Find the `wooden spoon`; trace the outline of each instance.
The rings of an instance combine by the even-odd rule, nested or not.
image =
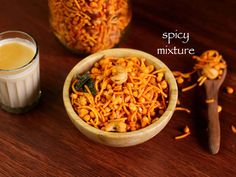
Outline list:
[[[226,76],[227,71],[226,67],[223,71],[223,73],[220,79],[213,79],[215,80],[207,79],[204,83],[204,84],[206,92],[206,100],[214,100],[214,102],[210,103],[208,103],[207,118],[208,116],[208,144],[210,153],[215,154],[217,154],[219,150],[220,146],[220,126],[218,108],[218,94],[220,87],[222,84]],[[199,74],[200,76],[200,71]]]

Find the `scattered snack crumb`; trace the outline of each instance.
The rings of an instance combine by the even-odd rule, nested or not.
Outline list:
[[[190,135],[190,133],[185,133],[187,134],[180,135],[175,137],[175,141],[176,140],[182,139]]]
[[[212,103],[216,100],[212,99],[207,99],[204,101],[208,104]]]
[[[233,133],[236,133],[236,127],[233,125],[231,125],[231,129]]]
[[[234,90],[232,87],[228,86],[226,88],[226,92],[229,94],[233,94]]]
[[[182,92],[185,92],[190,90],[196,87],[198,85],[196,83],[192,85],[184,88],[183,87]]]
[[[219,114],[222,110],[222,106],[218,105],[217,109],[218,111]]]
[[[189,109],[182,107],[177,107],[176,106],[175,111],[184,111],[188,113],[192,113],[191,112]]]
[[[175,137],[175,140],[177,140],[185,138],[190,135],[190,130],[188,126],[185,126],[184,130],[184,134],[180,135]]]
[[[183,76],[182,78],[181,76],[176,79],[176,80],[178,84],[182,84],[184,81]]]
[[[181,103],[179,99],[177,101],[177,105],[180,105]]]
[[[188,126],[187,125],[184,129],[184,133],[190,133],[190,130]]]

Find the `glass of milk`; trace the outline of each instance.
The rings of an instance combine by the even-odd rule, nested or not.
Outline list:
[[[28,111],[36,105],[39,99],[41,94],[40,87],[40,82],[39,59],[39,53],[37,44],[35,40],[29,35],[23,32],[19,31],[8,31],[0,33],[0,104],[1,108],[9,112],[14,113],[22,113]]]

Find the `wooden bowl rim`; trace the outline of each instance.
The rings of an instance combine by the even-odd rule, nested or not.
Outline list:
[[[77,63],[69,73],[65,81],[63,89],[63,97],[64,105],[71,121],[77,126],[81,126],[85,129],[87,129],[90,133],[97,134],[104,136],[108,136],[114,138],[129,137],[133,137],[144,134],[147,131],[151,131],[158,128],[158,127],[162,127],[162,123],[166,123],[165,119],[170,119],[175,109],[178,95],[178,90],[175,78],[170,70],[161,60],[154,56],[142,51],[134,49],[124,48],[117,48],[115,49],[108,49],[88,56]],[[161,68],[166,68],[165,76],[169,85],[169,101],[168,106],[166,110],[162,116],[155,122],[145,127],[135,131],[127,132],[123,133],[115,132],[107,132],[96,128],[88,124],[81,119],[74,110],[71,104],[69,97],[69,90],[73,77],[78,74],[78,70],[82,70],[80,73],[86,72],[86,68],[80,68],[90,62],[93,58],[93,62],[90,63],[91,67],[94,62],[100,59],[105,56],[135,56],[142,57],[146,58],[148,62],[152,63]],[[163,125],[163,129],[164,127],[166,125]]]

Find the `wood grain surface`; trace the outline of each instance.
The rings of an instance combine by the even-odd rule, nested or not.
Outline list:
[[[65,111],[62,99],[62,89],[64,81],[68,73],[81,58],[72,54],[59,43],[50,31],[48,20],[48,9],[46,0],[0,0],[0,31],[13,30],[21,30],[32,34],[40,46],[41,78],[42,97],[38,106],[30,112],[22,115],[13,115],[0,110],[0,176],[64,176],[68,177],[73,176],[175,176],[210,176],[215,177],[236,176],[236,134],[233,134],[230,128],[233,123],[236,127],[236,93],[228,95],[220,91],[219,104],[223,105],[223,110],[220,114],[221,132],[221,150],[216,156],[208,153],[206,125],[202,113],[204,106],[201,95],[202,90],[198,89],[181,95],[181,99],[184,106],[188,107],[192,110],[192,114],[181,112],[176,112],[164,130],[146,143],[132,147],[124,148],[113,148],[94,143],[81,134],[70,121]],[[133,20],[125,40],[121,43],[121,47],[128,47],[142,50],[158,57],[173,70],[189,71],[193,65],[193,61],[190,55],[157,55],[156,50],[165,46],[167,42],[160,37],[165,32],[170,32],[176,30],[190,33],[190,40],[187,44],[183,44],[177,40],[171,42],[171,46],[181,48],[190,47],[195,49],[197,55],[208,49],[218,49],[228,63],[228,73],[223,86],[231,85],[236,90],[236,54],[235,50],[236,42],[236,2],[232,0],[211,0],[207,1],[201,0],[181,0],[177,1],[165,0],[132,0],[133,10]],[[192,132],[190,136],[185,139],[177,141],[173,139],[185,125],[189,126]]]

